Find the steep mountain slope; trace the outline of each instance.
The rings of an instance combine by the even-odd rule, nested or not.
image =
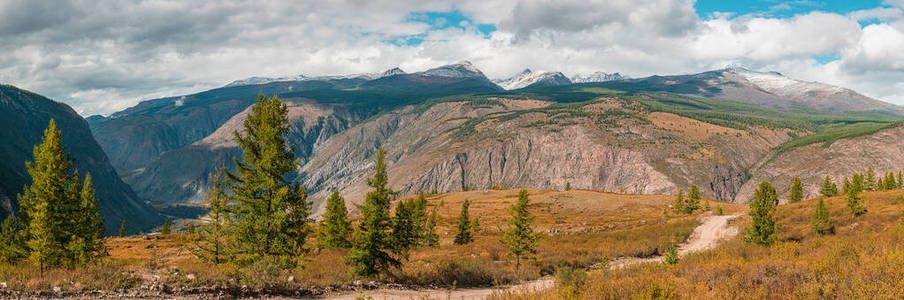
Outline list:
[[[904,107],[873,99],[847,89],[820,83],[796,80],[775,72],[756,72],[741,68],[729,68],[690,75],[659,76],[610,82],[606,86],[615,89],[629,91],[660,91],[742,102],[772,108],[785,110],[812,111],[836,113],[872,111],[880,111],[887,114],[904,115]]]
[[[794,177],[801,177],[804,190],[804,200],[818,196],[825,176],[829,175],[841,189],[843,177],[849,177],[853,174],[865,172],[869,167],[874,167],[878,176],[884,176],[886,171],[896,172],[904,169],[904,147],[900,146],[904,138],[904,127],[898,125],[871,134],[838,140],[828,145],[818,143],[792,149],[764,162],[752,170],[753,177],[741,189],[735,200],[747,199],[752,196],[757,184],[764,180],[771,181],[779,192],[781,200],[786,198]]]
[[[25,162],[33,159],[32,154],[33,146],[40,142],[43,132],[51,118],[55,119],[62,132],[62,138],[67,150],[76,158],[76,168],[83,175],[90,172],[94,180],[96,195],[108,232],[115,232],[122,220],[126,220],[126,227],[132,232],[147,229],[162,221],[160,217],[138,197],[134,193],[119,177],[109,163],[107,157],[93,137],[86,121],[67,105],[53,101],[42,96],[7,85],[0,85],[0,141],[0,158],[0,216],[5,216],[17,211],[16,195],[30,179],[26,171]]]
[[[573,83],[560,72],[555,72],[533,71],[529,69],[526,69],[510,78],[494,80],[495,83],[504,89],[509,90],[518,89],[528,87],[546,86],[567,85]]]
[[[500,87],[492,82],[478,69],[468,61],[463,61],[458,63],[442,66],[417,73],[397,73],[360,84],[360,89],[371,90],[376,90],[384,92],[404,92],[409,93],[416,91],[432,95],[447,93],[451,91],[466,91],[474,93],[500,91]]]

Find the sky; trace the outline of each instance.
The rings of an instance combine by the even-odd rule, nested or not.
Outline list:
[[[194,93],[252,76],[331,75],[382,71],[397,66],[410,73],[467,59],[492,78],[508,77],[526,68],[563,72],[568,76],[602,71],[635,77],[693,73],[739,65],[755,70],[779,72],[793,78],[842,86],[884,101],[904,105],[904,0],[819,1],[639,0],[557,0],[553,1],[481,0],[444,1],[440,0],[257,1],[235,0],[191,1],[149,0],[62,0],[56,1],[0,0],[0,83],[11,84],[69,104],[84,116],[113,113],[148,99]]]

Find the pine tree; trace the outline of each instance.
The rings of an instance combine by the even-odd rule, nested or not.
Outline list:
[[[205,194],[205,200],[208,211],[206,222],[202,217],[199,227],[198,239],[196,241],[193,251],[195,255],[204,260],[216,264],[222,263],[227,255],[226,246],[226,238],[229,232],[230,216],[230,198],[225,189],[225,182],[226,170],[221,166],[217,171],[209,176],[210,187]]]
[[[829,212],[824,202],[823,198],[819,198],[814,214],[813,218],[811,222],[813,228],[815,232],[822,235],[834,233],[834,225],[830,218]]]
[[[27,256],[26,242],[23,227],[22,229],[16,217],[10,215],[5,218],[0,226],[0,263],[7,263],[16,261]]]
[[[428,218],[425,228],[423,239],[423,246],[434,247],[439,245],[439,236],[436,232],[437,216],[436,208],[434,208]]]
[[[875,172],[872,166],[869,166],[865,176],[863,179],[863,183],[862,186],[861,191],[865,190],[869,191],[876,190],[877,186],[877,184],[876,186],[877,180]]]
[[[475,217],[473,222],[472,223],[471,230],[473,233],[477,233],[481,231],[480,219],[479,216],[477,217]]]
[[[677,195],[673,204],[672,209],[675,213],[683,213],[685,210],[685,201],[683,193],[683,190],[679,189],[679,193]]]
[[[827,197],[831,197],[837,195],[838,193],[837,187],[834,182],[832,182],[830,176],[826,175],[821,189],[820,192],[823,196]]]
[[[169,219],[167,219],[169,218],[165,219],[163,224],[161,228],[161,234],[170,234],[171,232],[171,227]]]
[[[326,210],[323,216],[323,221],[319,227],[318,236],[318,243],[321,248],[351,248],[350,238],[352,233],[351,223],[348,219],[348,213],[344,200],[340,195],[338,190],[334,190],[330,197],[327,199]]]
[[[364,204],[358,207],[362,214],[361,223],[355,235],[356,243],[351,255],[346,258],[346,262],[351,265],[354,273],[361,276],[374,276],[386,271],[391,267],[401,266],[401,262],[393,256],[394,250],[390,237],[391,221],[389,214],[390,202],[395,192],[386,186],[388,180],[384,163],[385,151],[381,148],[377,151],[376,163],[374,167],[375,172],[372,178],[368,179],[367,184],[374,189],[366,194]]]
[[[120,228],[118,232],[118,236],[121,237],[125,237],[127,233],[126,231],[125,224],[125,220],[122,220]]]
[[[516,271],[520,266],[520,261],[522,257],[527,258],[531,257],[537,252],[536,248],[539,237],[533,231],[532,225],[534,218],[528,210],[529,201],[527,191],[522,189],[519,193],[518,202],[510,208],[510,212],[512,216],[511,227],[506,231],[502,242],[508,246],[509,250],[516,260]]]
[[[862,205],[862,198],[858,194],[856,189],[852,189],[848,194],[846,198],[847,202],[847,206],[849,210],[852,215],[852,218],[858,216],[865,214],[867,212],[866,208]]]
[[[750,204],[750,211],[749,213],[752,218],[751,224],[747,227],[746,232],[745,241],[763,245],[770,245],[775,242],[775,226],[774,215],[778,199],[775,189],[770,183],[763,181],[755,192],[753,201]]]
[[[803,193],[801,179],[798,177],[794,177],[790,190],[788,198],[789,203],[800,202],[803,198]]]
[[[690,190],[688,193],[687,199],[685,203],[685,212],[689,214],[694,212],[695,210],[700,209],[701,197],[698,187],[696,185],[692,185]]]
[[[468,210],[470,203],[470,201],[466,199],[462,205],[461,212],[458,219],[458,227],[457,225],[458,232],[454,239],[454,243],[459,245],[463,245],[469,243],[473,240],[471,236],[471,230],[470,219]]]
[[[266,257],[274,259],[284,267],[294,266],[305,251],[304,244],[310,230],[310,204],[307,200],[305,191],[297,181],[288,179],[295,173],[299,163],[294,154],[295,145],[288,146],[285,136],[289,131],[287,106],[276,97],[268,98],[259,95],[257,101],[244,121],[244,128],[242,132],[234,131],[235,140],[244,153],[242,159],[234,159],[236,169],[235,173],[228,173],[228,185],[235,199],[235,204],[231,211],[234,216],[232,226],[235,234],[231,235],[231,247],[236,253],[240,262],[247,262],[260,257]]]

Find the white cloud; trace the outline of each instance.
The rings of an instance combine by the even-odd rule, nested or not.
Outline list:
[[[132,105],[143,99],[184,94],[219,86],[236,79],[254,76],[320,75],[382,71],[396,65],[412,72],[468,58],[491,77],[507,77],[525,68],[563,71],[568,74],[602,71],[638,76],[697,72],[737,63],[760,69],[771,69],[806,80],[818,80],[851,88],[880,99],[904,104],[904,51],[903,0],[888,0],[883,7],[842,14],[815,12],[787,18],[716,13],[703,19],[696,14],[692,0],[524,1],[453,1],[449,0],[252,2],[234,0],[206,1],[129,1],[125,2],[57,1],[50,10],[42,1],[0,0],[0,71],[0,80],[67,102],[83,114],[110,113]],[[427,24],[406,21],[411,12],[459,10],[471,19],[462,29],[454,26],[432,31]],[[426,34],[422,45],[398,46],[384,41],[417,34]],[[487,38],[473,24],[494,24],[499,29]],[[822,66],[811,56],[837,55],[840,59]],[[879,21],[863,28],[857,21]]]

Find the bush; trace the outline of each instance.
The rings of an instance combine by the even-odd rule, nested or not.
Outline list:
[[[586,272],[582,269],[568,266],[564,266],[557,269],[555,273],[556,282],[559,286],[559,291],[565,296],[576,296],[582,293],[583,289],[588,277]]]

